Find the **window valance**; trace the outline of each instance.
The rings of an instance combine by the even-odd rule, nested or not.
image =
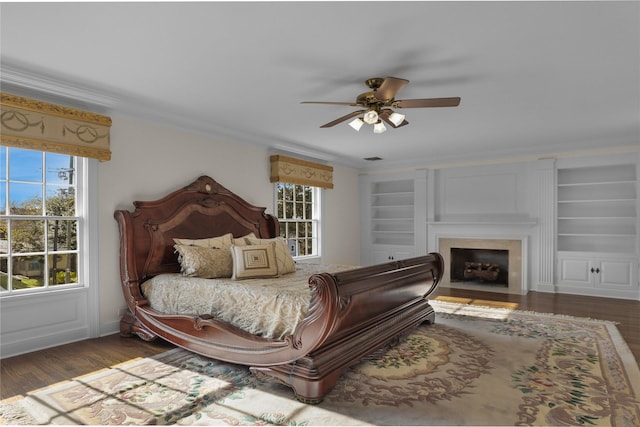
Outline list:
[[[314,186],[324,188],[333,188],[333,167],[326,165],[281,155],[273,155],[270,157],[271,165],[271,182],[284,182],[294,184]]]
[[[2,92],[0,102],[1,140],[2,145],[99,159],[103,161],[111,159],[110,144],[110,133],[111,121],[110,117],[105,116],[8,94]]]

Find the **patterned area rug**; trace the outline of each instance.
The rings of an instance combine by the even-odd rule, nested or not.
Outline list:
[[[295,399],[290,389],[278,384],[262,382],[252,376],[246,367],[210,360],[180,349],[171,350],[156,357],[129,362],[36,392],[11,405],[0,405],[0,411],[6,423],[47,424],[92,424],[109,425],[132,424],[241,425],[557,425],[640,426],[640,372],[634,358],[613,324],[601,321],[461,305],[435,301],[436,324],[421,326],[394,347],[349,369],[320,405],[305,405]]]

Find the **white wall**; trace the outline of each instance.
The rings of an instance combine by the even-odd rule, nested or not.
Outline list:
[[[119,267],[119,237],[117,225],[112,213],[118,209],[133,210],[132,201],[137,200],[154,200],[188,184],[201,175],[208,175],[252,204],[266,207],[268,212],[273,213],[273,185],[269,181],[269,153],[267,148],[235,142],[223,142],[207,137],[123,117],[114,116],[111,131],[112,160],[99,164],[99,294],[100,308],[99,319],[101,335],[118,332],[119,312],[125,305],[120,286]],[[325,191],[323,262],[355,264],[359,261],[359,215],[357,170],[334,165],[334,189]]]

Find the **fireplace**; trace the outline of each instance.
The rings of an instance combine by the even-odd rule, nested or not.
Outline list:
[[[523,253],[526,249],[526,237],[517,239],[481,238],[452,238],[438,237],[438,250],[444,258],[445,270],[442,285],[451,287],[507,293],[526,294],[524,280],[526,267],[523,262],[525,258]]]
[[[450,282],[458,282],[475,283],[496,286],[508,287],[508,267],[509,251],[500,249],[451,248],[450,271]]]

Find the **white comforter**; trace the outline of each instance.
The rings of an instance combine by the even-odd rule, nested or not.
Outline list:
[[[323,272],[336,272],[354,268],[349,266],[332,265],[298,264],[295,272],[276,278],[248,279],[242,280],[220,279],[206,279],[191,277],[186,277],[179,273],[158,275],[142,284],[142,292],[152,308],[166,314],[175,314],[198,315],[208,314],[234,325],[250,333],[264,337],[280,339],[294,331],[296,326],[306,315],[309,307],[310,295],[308,280],[312,274]]]

